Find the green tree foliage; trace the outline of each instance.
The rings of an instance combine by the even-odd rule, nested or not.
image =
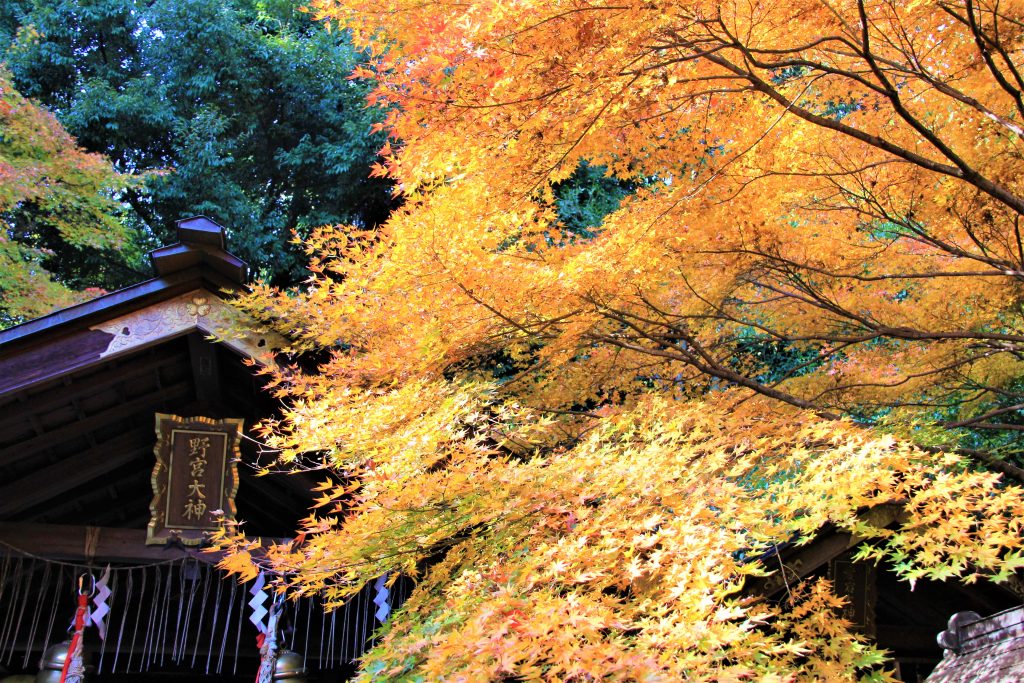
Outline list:
[[[8,75],[0,69],[0,328],[46,313],[54,307],[70,305],[90,292],[75,292],[90,285],[105,285],[138,256],[125,226],[115,218],[119,207],[113,197],[132,183],[131,178],[117,174],[103,156],[84,152],[51,114],[23,97],[12,87]],[[91,272],[88,280],[80,277],[87,268]]]
[[[607,172],[607,167],[592,165],[582,162],[571,177],[556,186],[554,190],[556,210],[564,232],[572,236],[587,238],[595,236],[595,230],[607,215],[619,208],[620,202],[635,189],[635,183],[610,176]]]
[[[233,250],[277,283],[291,283],[305,257],[289,246],[293,231],[303,235],[316,225],[348,222],[369,228],[385,219],[393,204],[388,182],[369,178],[369,167],[384,139],[366,134],[381,113],[365,109],[365,87],[347,78],[359,58],[344,34],[328,31],[299,11],[295,0],[200,0],[182,3],[175,0],[16,0],[0,13],[0,37],[9,36],[6,58],[21,91],[52,108],[86,149],[107,154],[121,171],[163,170],[123,196],[131,209],[127,219],[156,243],[165,242],[176,219],[201,212],[228,226]]]

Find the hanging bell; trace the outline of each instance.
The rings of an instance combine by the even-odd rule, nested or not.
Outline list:
[[[281,650],[277,657],[275,665],[275,673],[273,679],[276,683],[306,683],[306,671],[303,665],[303,656],[293,651],[285,650]]]
[[[40,661],[40,670],[34,679],[36,683],[60,683],[62,670],[71,645],[71,639],[49,646],[44,652]],[[85,680],[88,680],[88,675],[92,670],[92,666],[85,666]],[[87,662],[88,648],[82,653]]]
[[[40,663],[40,670],[35,679],[35,683],[59,683],[61,678],[62,669],[72,642],[68,640],[50,646],[44,651]]]

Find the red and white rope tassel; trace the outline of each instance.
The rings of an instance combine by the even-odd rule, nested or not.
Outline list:
[[[279,649],[277,638],[277,630],[279,618],[283,604],[283,595],[277,595],[270,609],[264,632],[258,633],[257,640],[261,656],[260,665],[256,679],[256,683],[273,683]]]
[[[111,611],[106,601],[112,594],[108,586],[110,575],[109,565],[99,581],[91,574],[84,574],[79,577],[78,584],[77,606],[73,622],[73,635],[61,671],[60,683],[84,683],[85,677],[84,648],[84,630],[91,624],[96,626],[101,639],[105,639],[106,629],[104,618]],[[89,579],[89,589],[85,587],[86,579]],[[95,609],[90,609],[90,604],[93,600]]]
[[[89,605],[89,593],[79,590],[78,603],[74,619],[74,633],[61,672],[60,683],[84,683],[85,670],[83,658],[83,634],[86,624]]]

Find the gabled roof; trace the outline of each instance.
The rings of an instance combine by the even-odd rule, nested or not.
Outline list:
[[[90,526],[144,534],[151,501],[155,413],[243,418],[248,433],[259,420],[274,416],[278,402],[262,389],[263,381],[247,363],[250,357],[267,364],[286,341],[273,333],[256,331],[257,325],[231,304],[231,293],[246,288],[248,265],[225,250],[224,229],[206,217],[196,217],[178,222],[178,243],[153,251],[151,255],[155,278],[0,332],[0,541],[17,531],[21,540],[40,538],[36,524]],[[244,465],[238,497],[239,519],[247,519],[252,533],[274,536],[291,536],[296,520],[305,514],[313,481],[305,475],[258,478]],[[268,461],[254,441],[244,439],[243,462]],[[55,540],[71,528],[51,530]]]
[[[1020,606],[983,618],[975,612],[960,612],[950,619],[949,628],[939,636],[939,641],[947,648],[942,661],[927,679],[927,683],[968,683],[978,681],[989,683],[1015,683],[1024,679],[1024,606]]]
[[[26,388],[38,382],[63,376],[140,347],[152,345],[193,331],[214,336],[227,328],[242,329],[248,327],[235,309],[225,304],[224,298],[245,288],[248,277],[248,265],[224,249],[224,229],[208,218],[200,216],[179,221],[177,225],[178,243],[152,251],[150,257],[156,277],[138,284],[50,314],[0,332],[0,395]],[[240,354],[257,357],[285,344],[281,337],[248,333],[244,336],[225,336],[225,343]]]
[[[231,292],[245,288],[248,266],[225,250],[224,230],[208,218],[197,217],[178,223],[178,243],[150,253],[155,278],[0,333],[0,568],[17,567],[6,579],[19,589],[0,592],[0,603],[18,604],[22,614],[63,614],[64,580],[73,578],[76,569],[110,563],[114,566],[111,629],[106,652],[120,651],[130,680],[199,680],[196,658],[205,659],[208,673],[212,654],[221,647],[216,680],[237,680],[229,671],[257,671],[259,654],[253,628],[242,610],[251,595],[215,572],[194,562],[215,562],[219,557],[174,544],[146,546],[153,484],[156,414],[243,419],[236,509],[249,537],[284,539],[294,535],[299,519],[307,515],[315,480],[305,472],[256,477],[256,466],[272,464],[273,454],[262,453],[254,427],[261,419],[278,417],[279,405],[247,359],[275,363],[273,352],[286,340],[263,331],[233,304]],[[292,609],[292,644],[299,644],[312,669],[332,669],[331,679],[345,680],[373,625],[373,588],[366,588],[348,609],[326,616],[313,598]],[[34,628],[29,634],[11,629],[8,653],[17,652],[25,671],[50,641],[50,630]],[[172,627],[128,639],[125,625],[152,623],[160,608]],[[235,660],[219,675],[225,651]],[[116,622],[126,639],[110,639]],[[56,562],[75,564],[50,573]]]
[[[178,243],[157,249],[149,254],[155,277],[143,282],[67,308],[61,309],[0,332],[0,349],[8,347],[27,337],[46,331],[64,331],[77,325],[85,325],[99,317],[106,317],[191,290],[203,288],[213,291],[238,291],[245,288],[249,276],[247,263],[225,250],[224,228],[207,217],[198,216],[177,221]]]

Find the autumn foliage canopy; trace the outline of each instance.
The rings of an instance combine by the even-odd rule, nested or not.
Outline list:
[[[101,292],[75,292],[56,279],[43,265],[48,252],[42,244],[44,235],[75,248],[117,249],[125,247],[129,237],[126,229],[111,216],[116,209],[114,194],[133,182],[132,178],[116,173],[105,157],[82,150],[51,113],[23,97],[13,88],[7,71],[0,64],[0,328],[12,322],[43,315],[58,307],[70,305]]]
[[[245,305],[307,347],[332,349],[317,375],[277,370],[274,386],[290,408],[267,435],[283,463],[334,468],[346,483],[324,484],[303,545],[275,548],[262,560],[294,592],[324,591],[337,603],[383,573],[416,577],[416,589],[363,662],[363,680],[761,680],[887,678],[883,657],[828,610],[839,601],[825,581],[796,586],[784,604],[774,605],[742,592],[748,578],[767,572],[776,545],[808,539],[827,522],[868,539],[860,555],[885,562],[906,579],[1003,580],[1022,564],[1023,474],[1013,452],[1024,399],[1024,322],[1022,318],[1024,179],[1023,3],[962,1],[610,2],[319,0],[318,18],[349,30],[371,59],[354,77],[373,79],[391,138],[378,171],[397,180],[406,204],[380,230],[366,235],[325,228],[307,242],[313,276],[299,295],[258,288]],[[558,221],[553,193],[585,161],[635,188],[589,235],[575,234]],[[877,529],[862,513],[881,504],[900,507],[900,524]],[[225,565],[247,572],[243,551]]]

